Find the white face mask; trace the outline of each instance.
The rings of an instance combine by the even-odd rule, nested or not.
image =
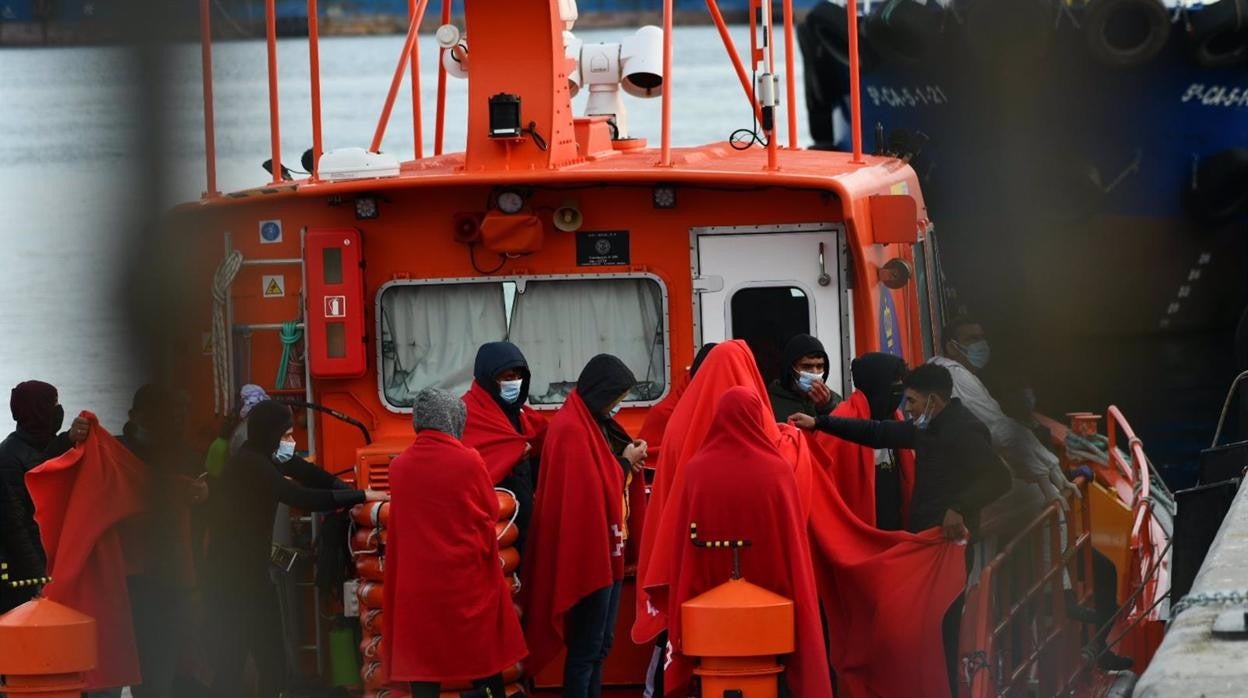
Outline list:
[[[294,457],[296,443],[292,440],[284,440],[279,442],[278,448],[275,452],[273,457],[277,462],[282,463],[288,462]]]
[[[799,388],[804,392],[809,393],[813,388],[814,381],[822,381],[824,376],[820,373],[816,373],[798,372],[797,376]]]
[[[505,402],[509,404],[515,403],[520,396],[523,384],[523,380],[499,381],[499,397]]]

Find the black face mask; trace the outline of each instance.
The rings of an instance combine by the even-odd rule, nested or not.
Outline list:
[[[900,405],[905,393],[905,389],[903,385],[899,384],[895,384],[890,389],[890,400],[892,404]]]
[[[64,407],[59,404],[54,407],[49,424],[53,435],[59,434],[64,424],[65,416]]]

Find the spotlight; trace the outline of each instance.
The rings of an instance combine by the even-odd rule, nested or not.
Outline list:
[[[653,188],[652,194],[653,206],[657,209],[671,209],[676,207],[676,191],[674,186],[668,185],[660,185]]]
[[[489,137],[494,138],[520,138],[523,134],[520,112],[520,97],[512,94],[500,93],[489,98]]]
[[[360,220],[369,220],[378,218],[379,212],[376,199],[371,196],[359,196],[354,200],[356,218]]]

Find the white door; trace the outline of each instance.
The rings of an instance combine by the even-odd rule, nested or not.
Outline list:
[[[829,386],[845,395],[853,330],[845,280],[845,252],[841,227],[824,224],[702,228],[694,230],[694,283],[701,343],[743,338],[749,343],[759,361],[761,371],[768,380],[780,374],[782,348],[791,336],[805,332],[821,339],[829,356]]]

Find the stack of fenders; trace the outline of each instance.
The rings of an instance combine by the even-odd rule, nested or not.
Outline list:
[[[365,698],[402,698],[410,695],[407,685],[387,683],[389,672],[383,661],[384,567],[390,504],[386,502],[361,504],[353,508],[352,515],[355,527],[351,540],[351,549],[358,581],[359,616],[362,630],[361,653],[361,674],[365,687]],[[500,517],[496,527],[499,549],[500,573],[511,582],[514,598],[519,591],[519,581],[516,572],[520,558],[518,550],[514,547],[519,533],[515,523],[517,501],[513,494],[504,490],[497,490]],[[504,672],[508,698],[525,694],[522,686],[523,666],[518,664]],[[459,698],[462,693],[470,691],[471,685],[443,684],[442,698]],[[522,611],[517,603],[516,611],[519,615]]]

